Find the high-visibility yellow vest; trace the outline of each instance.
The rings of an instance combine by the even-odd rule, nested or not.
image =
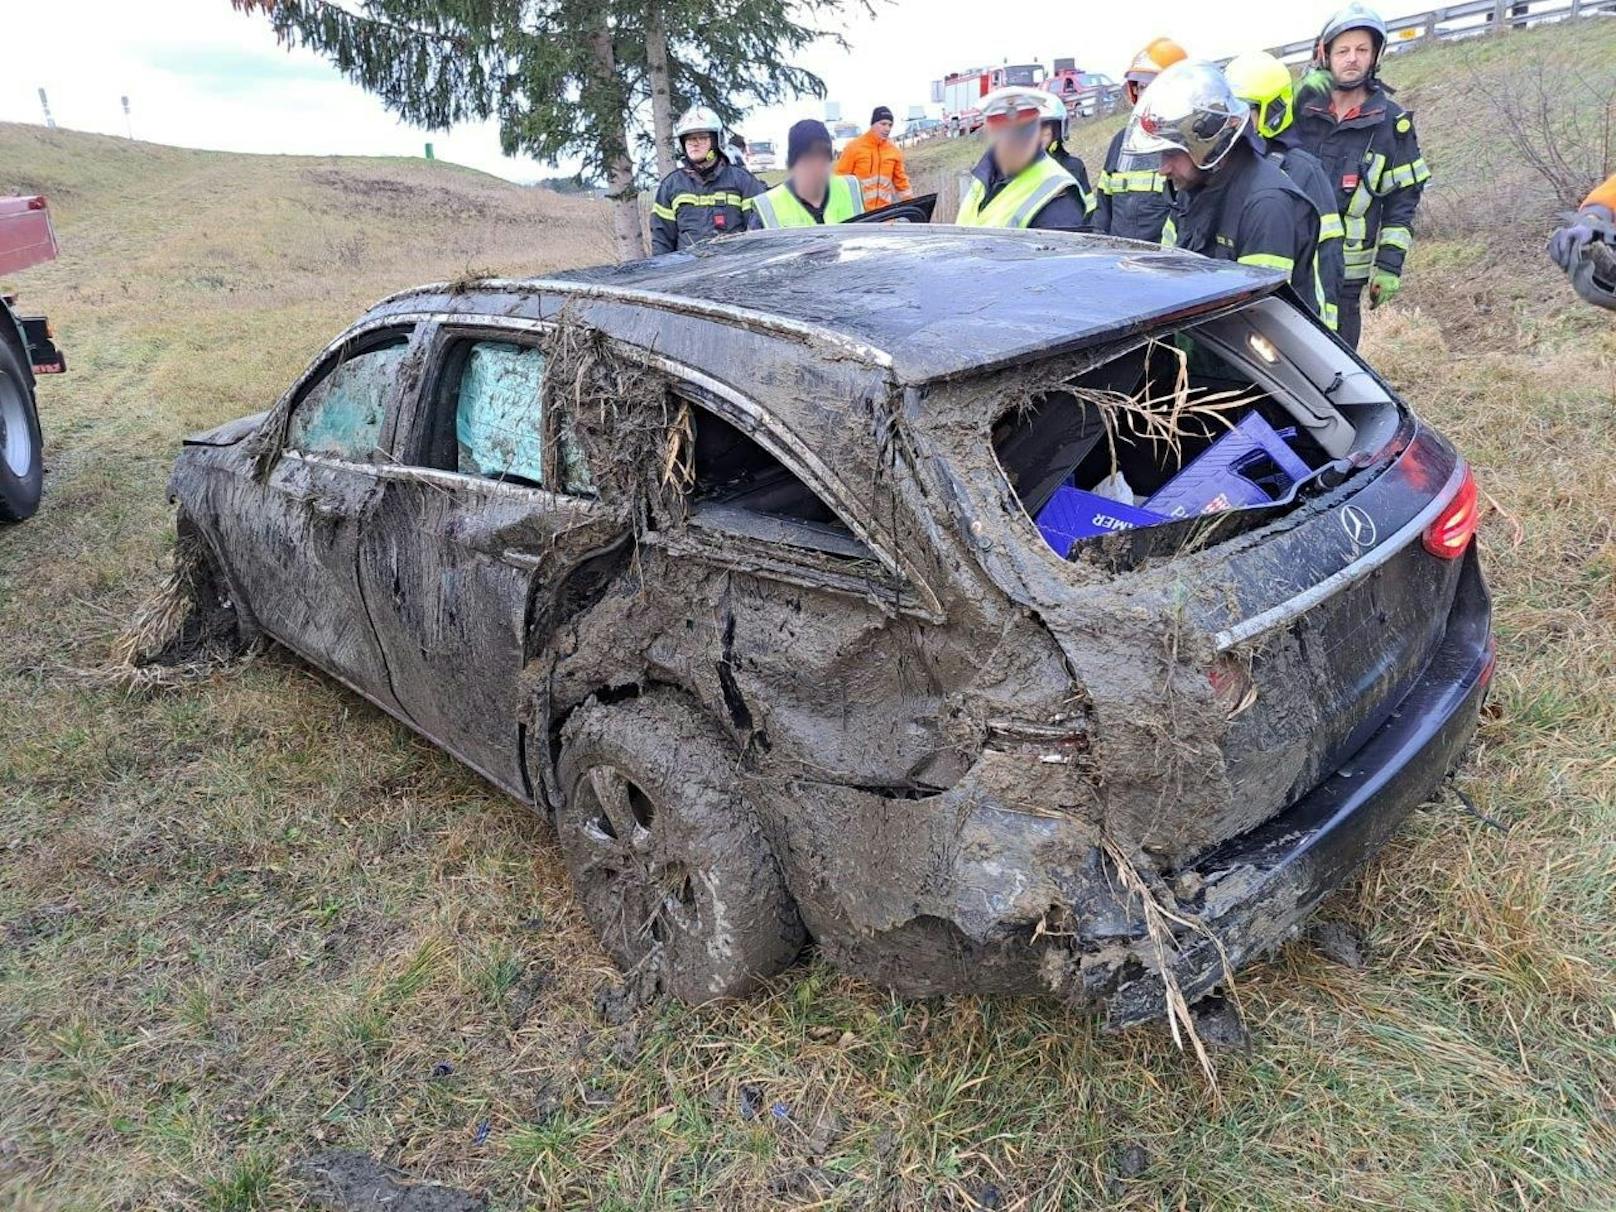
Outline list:
[[[751,200],[764,228],[800,227],[817,225],[813,215],[783,182]],[[864,211],[863,198],[858,178],[847,175],[837,175],[830,178],[823,214],[824,224],[842,223]]]
[[[1049,156],[1041,155],[1023,170],[984,206],[986,188],[979,178],[973,177],[971,186],[960,206],[955,223],[966,226],[1026,228],[1046,205],[1066,189],[1080,193],[1076,179]]]

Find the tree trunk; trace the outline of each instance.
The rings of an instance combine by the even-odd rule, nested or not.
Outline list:
[[[628,152],[625,104],[617,108],[604,130],[603,156],[607,179],[607,196],[611,207],[616,255],[619,262],[639,259],[645,255],[634,166]],[[616,89],[615,55],[610,29],[603,19],[591,32],[589,39],[590,50],[601,86],[608,89]]]
[[[675,168],[672,103],[666,13],[662,0],[648,0],[646,18],[646,53],[658,174],[659,179],[667,176]]]

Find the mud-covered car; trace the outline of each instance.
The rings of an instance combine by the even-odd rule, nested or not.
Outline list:
[[[1061,234],[896,226],[771,232],[715,241],[687,254],[544,280],[482,280],[414,289],[378,303],[326,350],[272,410],[189,439],[172,477],[181,548],[204,620],[280,641],[554,820],[581,904],[612,957],[686,1000],[736,994],[790,963],[809,938],[838,965],[907,994],[1042,991],[1103,1004],[1113,1025],[1163,1013],[1162,954],[1189,999],[1285,936],[1434,790],[1468,741],[1493,665],[1488,599],[1474,547],[1476,486],[1455,450],[1298,305],[1275,274],[1128,242]]]

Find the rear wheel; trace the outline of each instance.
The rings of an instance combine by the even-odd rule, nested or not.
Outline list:
[[[31,379],[11,343],[0,337],[0,522],[18,522],[32,516],[38,508],[42,485],[42,445]]]
[[[743,994],[793,961],[804,943],[804,928],[751,806],[734,784],[735,756],[706,716],[678,694],[660,691],[615,704],[590,703],[576,711],[565,730],[559,772],[564,798],[555,823],[581,906],[605,949],[624,970],[653,977],[664,992],[689,1003]]]

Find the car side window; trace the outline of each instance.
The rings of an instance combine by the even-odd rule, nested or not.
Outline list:
[[[698,404],[691,409],[694,432],[689,473],[692,522],[768,542],[847,560],[871,560],[872,554],[833,509],[793,472],[763,446],[728,421]]]
[[[543,484],[543,420],[541,397],[545,358],[539,348],[500,341],[475,341],[465,353],[455,395],[455,430],[458,470],[464,474],[503,480],[512,479],[534,485]]]
[[[448,358],[448,375],[441,407],[453,417],[453,449],[433,463],[467,475],[536,487],[545,486],[545,414],[543,404],[545,356],[539,347],[495,339],[462,341]],[[555,479],[560,490],[578,495],[594,495],[587,466],[569,425],[558,436],[559,467]]]
[[[380,449],[388,399],[408,350],[408,338],[400,334],[382,344],[341,358],[309,387],[293,409],[287,427],[286,444],[290,449],[362,461],[372,460]]]

